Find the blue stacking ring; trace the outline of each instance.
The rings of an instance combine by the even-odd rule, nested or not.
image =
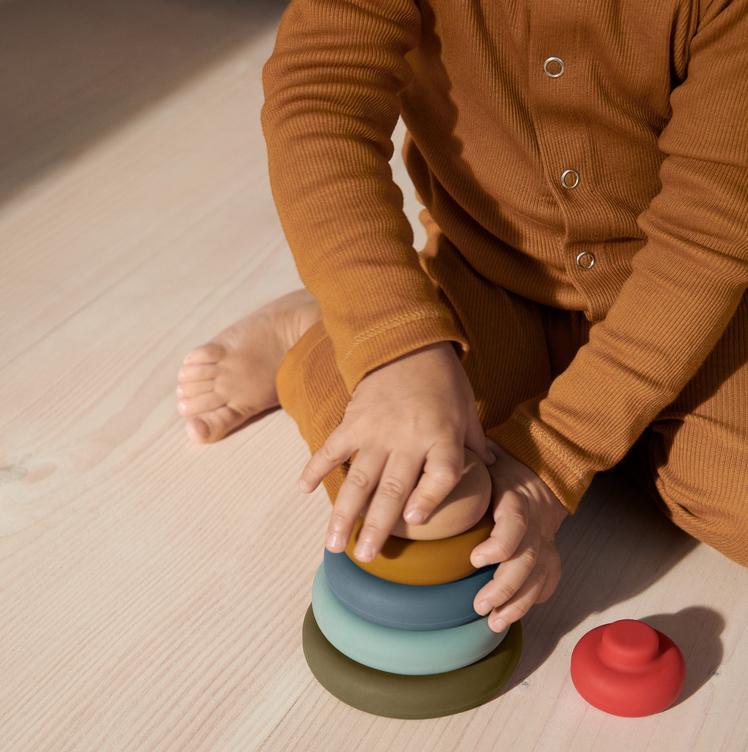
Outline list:
[[[320,631],[331,645],[355,662],[378,670],[405,675],[427,675],[452,671],[474,663],[492,652],[506,636],[507,629],[497,634],[490,629],[486,616],[462,625],[445,629],[419,631],[396,629],[369,622],[347,609],[328,587],[322,562],[315,576],[312,589],[312,611]]]
[[[489,565],[464,578],[448,583],[433,585],[406,585],[379,578],[357,566],[345,552],[333,553],[324,549],[324,572],[329,588],[347,609],[369,622],[397,629],[424,631],[449,628],[482,618],[473,609],[473,601],[479,591],[492,577],[498,565]]]

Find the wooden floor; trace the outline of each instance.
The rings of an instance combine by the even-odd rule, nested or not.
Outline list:
[[[144,750],[462,750],[745,751],[748,747],[746,670],[748,666],[748,571],[685,536],[644,504],[618,470],[598,476],[580,511],[561,531],[564,577],[554,598],[525,618],[526,653],[505,695],[475,711],[430,721],[398,721],[374,717],[345,706],[319,687],[304,663],[299,637],[329,509],[323,488],[307,498],[294,485],[308,452],[290,417],[277,410],[215,446],[194,446],[186,439],[175,403],[175,377],[183,355],[239,315],[300,284],[271,200],[260,123],[260,67],[270,52],[282,3],[220,0],[69,0],[0,1],[0,707],[0,748],[5,752]],[[584,704],[569,681],[571,648],[588,628],[623,617],[642,618],[673,636],[685,653],[689,674],[681,702],[659,716],[633,720],[612,717]],[[417,208],[398,155],[393,163],[415,223]]]

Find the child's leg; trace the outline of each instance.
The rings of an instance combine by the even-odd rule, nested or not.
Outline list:
[[[486,281],[474,272],[445,238],[440,234],[430,237],[428,247],[420,256],[421,264],[434,280],[440,295],[453,312],[457,324],[463,328],[471,345],[470,351],[461,357],[475,394],[478,414],[485,428],[505,420],[516,404],[548,388],[551,374],[540,307]],[[322,322],[318,320],[286,354],[276,375],[276,386],[281,406],[293,417],[311,452],[315,452],[339,423],[350,399],[336,366],[332,345]],[[345,464],[328,475],[324,481],[330,500],[334,501],[345,476]]]
[[[642,435],[632,453],[632,460],[646,476],[650,491],[663,511],[683,530],[741,564],[748,566],[748,295],[744,295],[742,301],[715,348],[679,396],[665,409]]]

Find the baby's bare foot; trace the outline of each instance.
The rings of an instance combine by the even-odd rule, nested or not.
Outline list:
[[[187,418],[186,428],[189,435],[197,442],[213,442],[219,440],[252,417],[279,404],[275,386],[276,371],[284,355],[320,316],[317,301],[303,288],[281,296],[236,322],[207,343],[191,351],[185,358],[178,374],[178,411]]]

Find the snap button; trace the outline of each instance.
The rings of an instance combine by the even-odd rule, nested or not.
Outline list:
[[[576,257],[576,262],[578,266],[586,270],[590,269],[594,266],[595,262],[595,256],[591,253],[587,251],[581,251]]]
[[[568,189],[576,187],[579,183],[580,179],[579,173],[573,169],[565,169],[562,173],[560,178],[562,186]]]
[[[561,58],[554,56],[549,56],[544,62],[543,66],[545,74],[550,77],[555,78],[560,76],[563,74],[565,65],[563,60]]]

